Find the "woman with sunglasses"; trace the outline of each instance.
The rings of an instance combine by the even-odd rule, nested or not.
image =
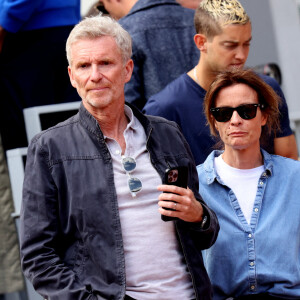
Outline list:
[[[210,87],[205,98],[205,112],[212,135],[220,137],[224,151],[213,151],[203,163],[197,167],[200,184],[200,193],[204,200],[217,214],[221,226],[217,242],[209,249],[204,251],[204,261],[213,286],[214,299],[300,299],[300,176],[300,162],[270,154],[259,147],[265,131],[276,130],[278,123],[278,95],[251,70],[227,72],[219,75]]]

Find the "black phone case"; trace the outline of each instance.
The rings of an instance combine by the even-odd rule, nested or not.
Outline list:
[[[188,167],[186,166],[179,166],[177,167],[171,168],[166,170],[165,173],[164,180],[164,184],[171,185],[175,185],[179,187],[187,188],[188,180]],[[164,221],[170,221],[175,220],[178,218],[161,215],[161,219]],[[169,210],[174,210],[169,208],[164,208],[164,209]]]

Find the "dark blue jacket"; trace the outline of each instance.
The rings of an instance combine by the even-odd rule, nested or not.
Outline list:
[[[21,253],[23,270],[38,292],[52,300],[109,299],[123,299],[125,292],[125,261],[112,162],[110,154],[97,121],[81,106],[78,114],[66,121],[40,134],[33,139],[28,150],[23,193],[23,206],[21,212]],[[185,165],[189,167],[189,186],[203,206],[209,218],[208,226],[201,230],[199,223],[188,223],[180,220],[176,221],[176,231],[188,269],[191,274],[197,299],[211,299],[211,285],[203,264],[201,250],[210,247],[216,240],[219,228],[216,216],[203,202],[198,192],[198,177],[189,147],[177,125],[160,117],[146,117],[134,109],[134,113],[144,127],[147,137],[147,146],[152,164],[162,178],[167,166]]]
[[[133,42],[133,53],[132,58],[134,62],[134,68],[132,77],[129,83],[126,84],[125,91],[126,101],[133,104],[142,109],[149,97],[163,89],[167,84],[175,79],[181,74],[190,70],[198,63],[199,57],[199,51],[195,45],[193,38],[195,34],[194,23],[194,10],[188,9],[181,6],[174,0],[138,0],[127,15],[118,21],[131,35]]]

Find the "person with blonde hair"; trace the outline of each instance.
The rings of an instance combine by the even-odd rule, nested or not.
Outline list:
[[[183,74],[167,86],[159,93],[150,97],[143,111],[147,114],[161,116],[178,123],[182,130],[191,148],[196,164],[202,163],[215,147],[216,139],[211,136],[207,127],[203,109],[205,95],[212,81],[216,78],[217,74],[225,70],[240,69],[244,68],[248,55],[252,38],[251,20],[238,0],[202,0],[195,12],[194,21],[196,32],[194,41],[201,54],[197,65],[187,73]],[[287,103],[279,85],[273,78],[261,74],[264,81],[272,87],[276,93],[280,95],[282,102],[280,108],[280,128],[266,139],[262,145],[268,152],[296,159],[298,158],[297,147],[294,135],[290,127]]]
[[[278,129],[278,118],[279,114],[278,103],[280,99],[273,89],[251,70],[241,70],[237,71],[228,71],[217,76],[209,88],[205,97],[205,114],[212,134],[222,141],[223,151],[214,150],[203,163],[197,167],[199,182],[199,191],[201,196],[216,213],[220,223],[220,231],[217,241],[210,249],[203,251],[204,262],[213,286],[214,300],[233,299],[265,300],[278,299],[300,299],[300,207],[299,203],[300,185],[296,182],[300,175],[300,162],[279,156],[270,154],[261,148],[260,139],[262,134]]]

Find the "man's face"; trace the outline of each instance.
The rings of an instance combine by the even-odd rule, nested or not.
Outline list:
[[[244,25],[227,25],[223,26],[223,32],[211,39],[206,42],[206,56],[205,54],[206,67],[212,72],[221,72],[226,70],[230,70],[235,68],[242,69],[244,66],[248,56],[250,47],[251,35],[251,26],[250,22]]]
[[[80,40],[72,45],[71,58],[71,66],[68,67],[69,74],[72,85],[76,88],[83,101],[84,105],[88,111],[92,111],[105,108],[111,105],[124,105],[124,84],[129,81],[132,73],[133,65],[132,59],[125,64],[123,62],[121,53],[114,39],[108,35],[94,39],[86,39]]]

